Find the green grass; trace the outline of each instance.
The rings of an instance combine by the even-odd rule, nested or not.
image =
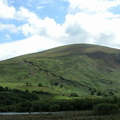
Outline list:
[[[48,91],[52,93],[62,97],[58,97],[58,99],[64,97],[63,95],[68,96],[72,93],[77,93],[80,97],[86,96],[90,96],[91,90],[101,91],[103,93],[107,92],[110,88],[115,95],[120,95],[120,90],[119,88],[120,84],[119,80],[120,76],[119,70],[120,66],[120,50],[110,48],[101,46],[82,44],[75,44],[77,45],[72,45],[64,46],[38,53],[26,55],[18,57],[8,60],[0,62],[0,85],[5,87],[7,86],[11,88],[18,88],[23,90],[28,89],[29,91],[38,90]],[[30,87],[26,87],[24,83],[28,82],[32,84],[34,86]],[[42,83],[42,87],[38,87],[38,83]],[[54,85],[57,81],[58,85]]]
[[[52,98],[57,99],[61,99],[59,100],[64,99],[72,99],[72,97],[64,96],[55,96]]]
[[[24,83],[18,83],[4,82],[0,82],[0,86],[4,87],[8,87],[12,89],[15,88],[15,89],[28,90],[31,92],[35,90],[38,91],[42,91],[40,90],[47,92],[49,92],[53,94],[59,94],[59,92],[52,88],[46,87],[39,87],[35,84],[34,84],[30,87],[31,86],[26,86],[26,84]]]
[[[21,83],[17,83],[5,82],[0,82],[0,86],[7,87],[12,88],[10,89],[17,88],[21,88],[21,86],[25,85]]]

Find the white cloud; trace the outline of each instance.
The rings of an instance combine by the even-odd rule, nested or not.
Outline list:
[[[44,8],[44,6],[37,6],[38,11],[39,10]]]
[[[19,10],[15,10],[17,9],[13,6],[9,6],[7,0],[0,0],[0,18],[7,19],[13,19],[20,20],[24,20],[24,21],[30,18],[35,18],[38,16],[33,12],[29,11],[27,8],[21,7],[20,6]]]
[[[27,9],[23,7],[20,7],[19,11],[16,11],[15,16],[14,20],[15,19],[20,20],[24,20],[25,21],[29,19],[30,18],[37,18],[37,15],[33,12],[32,12]]]
[[[4,59],[12,57],[19,55],[35,52],[39,51],[40,50],[46,49],[58,46],[63,44],[78,43],[90,43],[109,46],[113,47],[120,48],[120,16],[119,14],[116,14],[116,15],[109,11],[110,8],[120,5],[120,1],[118,0],[86,0],[66,0],[70,2],[70,4],[69,10],[70,10],[69,14],[67,14],[65,18],[65,23],[61,24],[56,23],[54,19],[52,18],[47,17],[43,19],[39,18],[35,13],[24,7],[20,7],[18,11],[12,6],[8,6],[7,2],[4,1],[6,0],[2,0],[2,5],[8,9],[10,9],[10,14],[8,15],[6,11],[4,16],[4,14],[0,12],[0,16],[1,18],[5,18],[14,19],[20,21],[25,21],[25,23],[19,27],[18,28],[13,24],[1,24],[0,26],[0,30],[7,30],[13,32],[17,31],[21,31],[27,38],[27,39],[17,41],[17,42],[8,43],[4,44],[0,44],[0,59]],[[45,4],[49,1],[40,1],[40,4]],[[5,36],[9,38],[11,36]],[[51,0],[48,2],[52,2]]]
[[[119,5],[120,5],[120,1],[118,0],[110,0],[112,1],[106,0],[67,0],[70,2],[70,6],[69,8],[70,12],[71,13],[66,16],[66,20],[64,24],[67,31],[68,37],[67,39],[72,42],[77,42],[81,43],[81,40],[83,43],[83,41],[87,43],[99,44],[113,47],[120,43],[119,38],[120,40],[120,25],[119,27],[120,19],[120,15],[118,14],[114,14],[108,10],[113,7],[115,7],[114,8]]]
[[[80,9],[87,11],[96,12],[105,11],[110,8],[115,6],[120,5],[120,1],[118,0],[67,0],[69,1],[71,6],[69,6],[73,9],[79,8]]]
[[[15,26],[14,24],[4,24],[0,23],[0,31],[8,31],[12,33],[17,33],[18,32],[20,28]]]
[[[9,19],[7,18],[12,19],[13,19],[16,11],[14,7],[12,6],[8,6],[7,0],[0,0],[0,18]]]
[[[63,35],[64,33],[63,29],[61,25],[56,23],[54,20],[55,19],[51,19],[47,17],[46,18],[42,20],[43,19],[37,18],[31,18],[29,19],[27,24],[23,25],[21,28],[22,31],[25,36],[34,35],[38,35],[47,37],[52,38],[50,37],[56,38],[61,37],[62,33]]]
[[[7,40],[10,40],[11,38],[11,36],[7,34],[5,36]]]
[[[22,25],[21,28],[22,33],[27,37],[34,32],[32,28],[31,28],[29,23]]]
[[[17,56],[30,53],[36,52],[38,51],[47,49],[62,45],[61,43],[60,45],[60,43],[44,37],[41,37],[37,35],[35,36],[33,36],[26,39],[15,42],[10,43],[0,44],[0,60],[2,60]]]
[[[43,4],[54,3],[54,0],[46,0],[42,1],[44,0],[39,0],[39,4],[38,2],[39,5]]]
[[[68,41],[66,42],[70,42],[69,41],[73,43],[76,42],[81,43],[81,42],[97,44],[100,43],[98,44],[104,45],[106,43],[107,46],[112,46],[112,45],[120,43],[119,39],[120,37],[120,29],[119,22],[120,24],[120,19],[108,19],[100,17],[95,15],[91,15],[84,13],[78,13],[74,15],[67,15],[66,17],[65,28],[68,35]],[[101,38],[103,39],[101,43]],[[107,42],[103,42],[106,41],[107,39]]]
[[[12,39],[10,35],[9,34],[5,34],[4,38],[2,39],[5,41],[12,41]]]

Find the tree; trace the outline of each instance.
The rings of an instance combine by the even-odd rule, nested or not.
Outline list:
[[[62,86],[64,85],[60,84],[60,88],[64,87]]]
[[[74,97],[78,97],[78,94],[76,93],[71,93],[70,96]]]
[[[31,87],[32,85],[32,83],[26,82],[26,86],[27,86]]]
[[[95,105],[93,109],[96,114],[102,115],[115,114],[119,112],[119,108],[117,104],[104,103],[100,103],[96,105]]]
[[[39,82],[38,87],[42,87],[42,84],[40,83]]]
[[[54,105],[50,105],[49,110],[49,111],[54,112],[55,112],[59,111],[60,107],[60,105],[56,104],[52,104]]]
[[[32,85],[32,83],[29,83],[30,88]]]
[[[29,82],[26,82],[26,86],[29,86]]]
[[[54,82],[54,85],[57,86],[60,84],[58,82]]]
[[[42,104],[38,101],[36,101],[32,103],[32,111],[37,112],[43,111],[42,110]]]
[[[1,85],[0,87],[0,91],[4,91],[4,89]]]
[[[101,91],[97,91],[96,95],[99,96],[101,96],[102,95]]]
[[[5,91],[9,91],[9,87],[5,87]]]

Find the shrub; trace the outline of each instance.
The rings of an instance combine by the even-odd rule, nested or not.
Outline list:
[[[76,93],[71,93],[70,96],[74,97],[78,97],[78,94]]]
[[[62,86],[64,85],[60,84],[60,88],[64,87]]]
[[[4,89],[1,85],[0,87],[0,91],[4,91]]]
[[[58,86],[60,84],[57,82],[52,83],[56,86]]]
[[[49,111],[51,111],[55,112],[59,111],[60,107],[58,104],[54,104],[49,107]]]
[[[42,84],[40,83],[39,82],[38,87],[42,87]]]
[[[42,110],[42,104],[40,102],[36,101],[32,103],[32,111],[37,112],[43,111]]]
[[[17,106],[14,111],[17,112],[24,112],[24,108],[20,106]]]
[[[0,112],[8,112],[8,111],[7,107],[0,107]]]
[[[95,113],[95,114],[99,115],[103,115],[116,114],[119,112],[119,108],[117,104],[101,103],[96,105],[95,105],[93,109]]]

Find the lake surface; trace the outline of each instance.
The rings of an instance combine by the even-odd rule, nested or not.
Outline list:
[[[1,112],[0,115],[22,115],[35,114],[62,114],[66,112],[30,112],[32,113],[28,112]]]

